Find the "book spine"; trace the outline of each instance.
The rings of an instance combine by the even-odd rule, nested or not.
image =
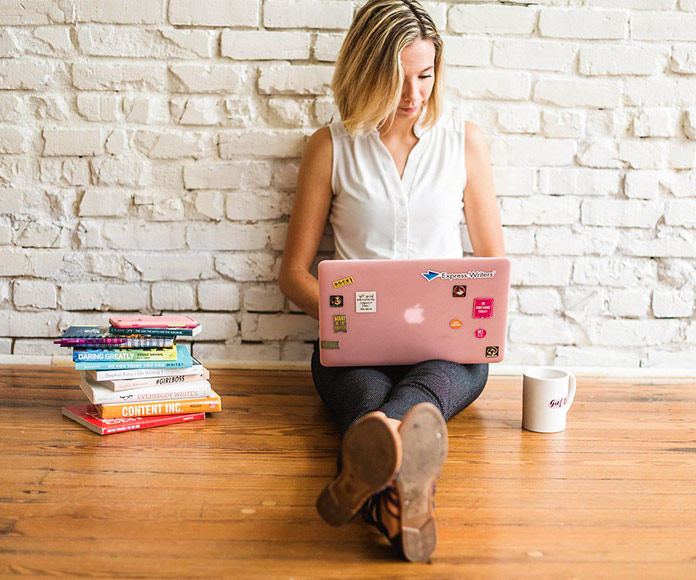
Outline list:
[[[181,328],[119,328],[111,326],[109,330],[111,334],[123,335],[128,334],[137,334],[151,336],[165,337],[188,336],[193,336],[193,329]]]
[[[130,369],[110,370],[88,369],[89,374],[97,381],[122,380],[141,379],[166,376],[170,376],[182,374],[182,370],[178,369]],[[190,367],[186,367],[187,374],[200,374],[200,368],[195,370]]]
[[[143,429],[187,422],[201,420],[205,419],[205,413],[196,413],[192,414],[172,415],[152,418],[136,424],[102,428],[102,435],[114,434],[117,433]]]
[[[221,411],[221,401],[219,396],[197,399],[183,399],[179,401],[165,401],[145,403],[134,403],[107,405],[99,405],[98,408],[101,418],[144,417],[150,416],[176,414],[203,412],[217,412]]]
[[[127,391],[113,391],[107,388],[93,385],[86,381],[80,382],[80,387],[93,404],[137,403],[150,401],[157,402],[175,399],[197,399],[211,396],[211,387],[209,381],[201,380],[200,381],[175,385],[166,385]]]
[[[184,361],[140,361],[118,362],[105,361],[101,362],[97,361],[83,361],[74,363],[76,370],[123,370],[146,369],[166,369],[183,368],[191,364]]]
[[[131,379],[103,381],[99,384],[116,392],[160,386],[173,385],[194,382],[209,378],[209,374],[206,369],[202,374],[181,374],[138,379]]]
[[[108,349],[96,350],[75,348],[73,354],[73,360],[77,362],[126,362],[149,361],[172,361],[177,359],[177,351],[175,347],[168,347],[164,349],[143,350],[139,349]]]

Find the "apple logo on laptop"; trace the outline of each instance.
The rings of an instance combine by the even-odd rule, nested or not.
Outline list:
[[[423,308],[418,304],[413,307],[406,309],[404,313],[404,318],[408,324],[419,324],[424,321]]]

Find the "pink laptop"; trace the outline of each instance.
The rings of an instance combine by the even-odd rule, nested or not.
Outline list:
[[[326,260],[319,263],[318,272],[320,300],[319,313],[319,342],[321,363],[325,366],[364,366],[412,364],[432,359],[442,359],[460,363],[500,362],[504,356],[510,273],[510,261],[506,258],[462,258],[458,259],[408,260]]]

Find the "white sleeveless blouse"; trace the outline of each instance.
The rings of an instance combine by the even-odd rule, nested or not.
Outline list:
[[[445,112],[432,129],[424,129],[418,121],[414,127],[414,133],[419,140],[411,151],[401,179],[391,155],[379,137],[378,131],[354,138],[350,137],[340,121],[330,125],[333,148],[332,186],[333,197],[329,218],[333,228],[335,244],[335,259],[388,259],[457,258],[463,255],[460,226],[463,219],[463,192],[467,181],[465,165],[465,122]]]

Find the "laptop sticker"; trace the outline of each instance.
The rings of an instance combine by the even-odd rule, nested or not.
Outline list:
[[[344,314],[338,314],[333,316],[334,333],[340,332],[347,333],[347,316]]]
[[[452,319],[449,324],[450,327],[454,329],[458,329],[462,327],[463,323],[460,319]]]
[[[485,329],[481,328],[479,328],[474,332],[474,336],[477,338],[483,338],[486,336],[487,332]]]
[[[356,309],[356,313],[377,312],[377,295],[376,291],[361,291],[355,293]]]
[[[332,282],[332,284],[334,288],[338,288],[354,283],[354,279],[351,277],[348,277]]]
[[[486,358],[495,358],[499,356],[499,347],[497,346],[488,346],[490,347],[486,347]]]
[[[331,295],[330,298],[330,307],[335,308],[343,307],[343,296],[341,295]]]
[[[493,298],[475,298],[473,304],[473,318],[478,319],[484,319],[492,317],[493,309]]]
[[[339,341],[321,341],[320,343],[320,347],[324,349],[338,349],[340,348],[339,343]]]
[[[454,285],[453,287],[452,296],[455,297],[465,297],[466,295],[466,286],[464,285]]]

